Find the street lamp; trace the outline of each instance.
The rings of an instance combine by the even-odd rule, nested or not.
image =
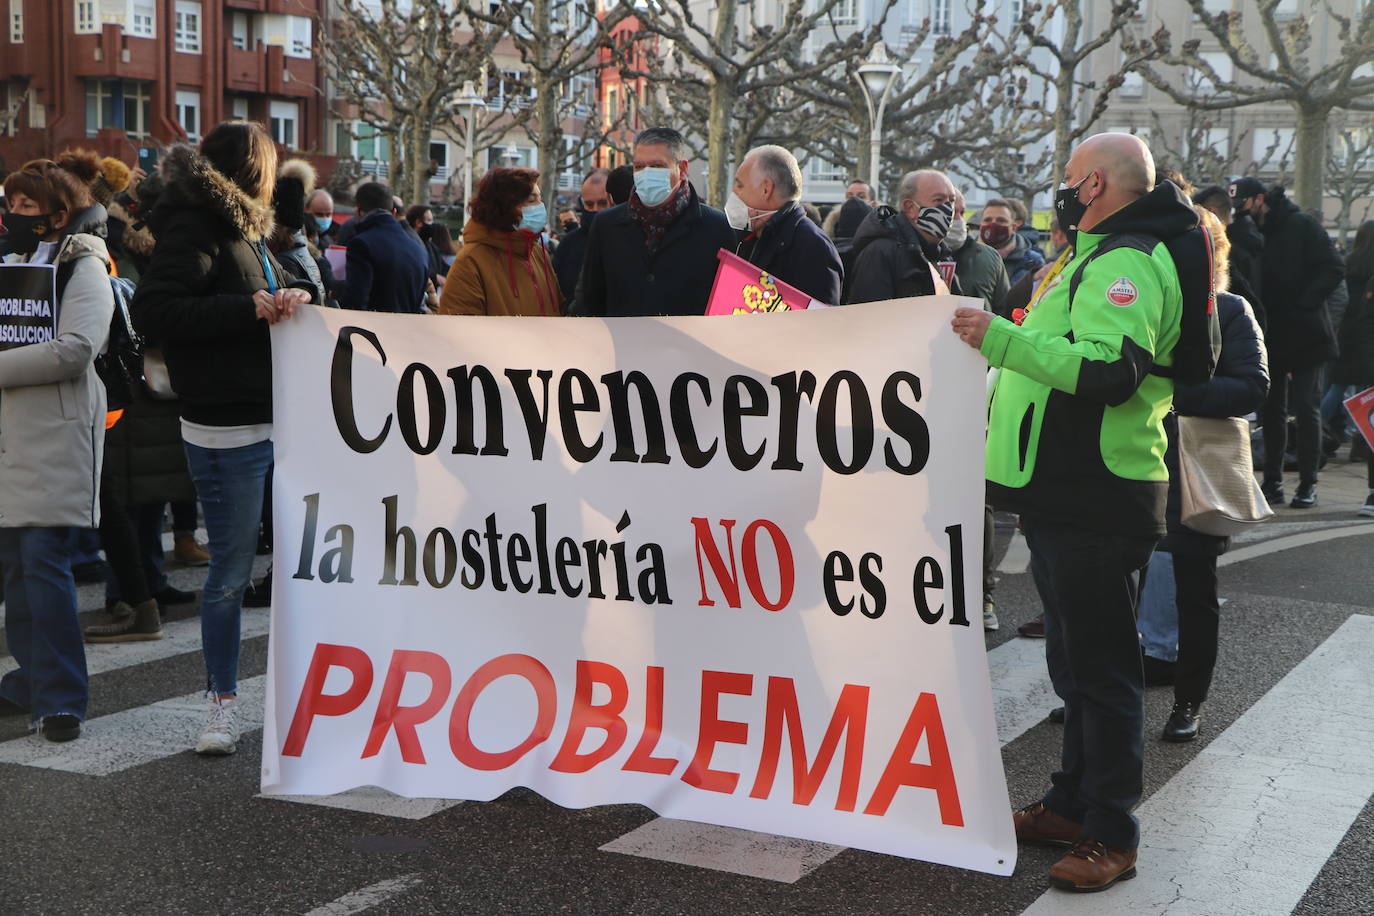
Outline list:
[[[889,61],[884,43],[876,43],[867,61],[857,68],[856,75],[864,94],[870,120],[870,155],[869,183],[877,194],[880,163],[881,128],[887,95],[901,70],[900,66]]]
[[[465,121],[464,192],[464,223],[467,220],[472,192],[472,180],[473,140],[474,124],[480,112],[486,105],[485,100],[476,94],[472,80],[466,80],[460,95],[455,101],[455,105],[463,114]]]

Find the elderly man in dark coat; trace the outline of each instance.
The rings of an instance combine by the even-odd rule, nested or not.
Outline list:
[[[809,220],[799,203],[802,193],[802,174],[795,157],[783,147],[768,145],[751,150],[737,169],[731,197],[726,206],[726,217],[741,236],[736,253],[761,269],[823,303],[839,305],[843,281],[843,268],[835,245],[819,226]]]

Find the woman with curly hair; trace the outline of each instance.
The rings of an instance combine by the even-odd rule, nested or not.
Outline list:
[[[487,171],[477,186],[463,233],[464,243],[448,272],[439,306],[439,314],[529,316],[563,315],[563,300],[551,262],[540,235],[547,221],[547,212],[541,198],[537,170],[499,167]]]

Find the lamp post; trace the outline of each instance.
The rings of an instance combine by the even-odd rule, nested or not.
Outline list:
[[[466,222],[472,191],[472,171],[474,123],[486,104],[484,99],[476,94],[472,81],[468,80],[464,83],[461,94],[455,101],[456,106],[463,112],[465,121],[464,174],[463,182],[464,192],[463,204],[464,208],[464,222]]]
[[[870,120],[870,156],[869,183],[877,194],[880,164],[881,130],[887,95],[901,70],[900,66],[889,61],[884,43],[876,43],[869,57],[856,71],[856,77],[863,91]]]

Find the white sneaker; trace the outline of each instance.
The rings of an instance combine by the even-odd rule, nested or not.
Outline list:
[[[207,722],[195,746],[195,753],[205,755],[229,755],[234,753],[239,735],[238,725],[236,720],[237,702],[234,698],[220,698],[212,692],[209,699],[209,713]]]
[[[991,599],[985,599],[984,605],[983,618],[984,628],[986,632],[994,632],[998,630],[1000,625],[995,610],[995,606]]]

